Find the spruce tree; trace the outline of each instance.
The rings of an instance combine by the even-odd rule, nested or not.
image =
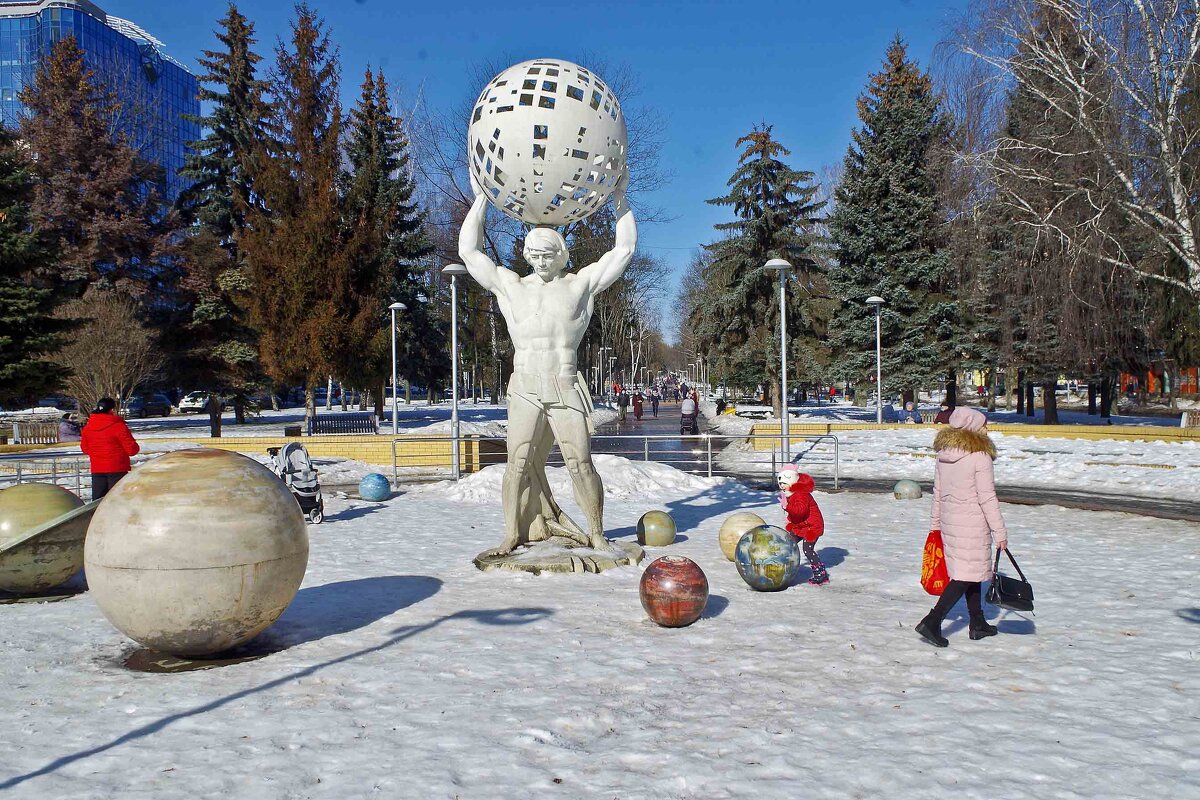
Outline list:
[[[415,188],[410,169],[407,137],[388,97],[388,84],[383,74],[367,69],[359,99],[349,118],[346,157],[348,169],[343,175],[346,252],[350,271],[338,297],[339,313],[346,330],[337,359],[339,376],[362,389],[380,389],[391,375],[390,303],[400,301],[408,308],[397,316],[398,361],[400,374],[425,381],[440,377],[445,352],[448,329],[422,299],[430,296],[425,258],[433,251],[424,233],[424,217],[413,198]],[[384,396],[377,391],[375,404],[378,415],[384,413]]]
[[[829,272],[830,287],[843,302],[834,324],[832,340],[836,355],[836,370],[845,378],[860,382],[873,378],[875,370],[875,312],[864,301],[875,294],[886,301],[882,309],[883,370],[886,384],[912,395],[918,387],[933,385],[955,364],[957,350],[952,276],[943,242],[942,215],[937,189],[937,157],[949,131],[930,77],[907,58],[906,45],[897,37],[889,47],[881,71],[871,76],[865,93],[857,101],[862,126],[853,132],[829,225],[837,262]]]
[[[812,172],[795,170],[780,159],[791,153],[772,137],[772,126],[764,125],[739,138],[734,146],[743,147],[738,167],[728,182],[729,194],[707,202],[732,208],[737,219],[714,226],[727,238],[708,246],[712,259],[707,268],[707,283],[713,294],[712,305],[694,318],[698,341],[711,354],[715,354],[714,375],[744,387],[763,383],[779,412],[779,342],[778,275],[762,267],[769,259],[782,258],[800,268],[800,287],[788,289],[790,360],[801,352],[810,364],[818,345],[821,309],[809,300],[822,297],[821,278],[808,251],[816,244],[814,232],[823,203],[813,201],[818,189]],[[721,308],[721,314],[711,314],[711,307]]]
[[[238,245],[247,265],[252,322],[260,333],[259,354],[266,372],[279,385],[305,384],[307,416],[314,414],[314,387],[336,371],[334,360],[344,334],[336,300],[350,278],[339,190],[342,114],[338,97],[339,70],[337,54],[321,21],[307,5],[300,4],[292,26],[291,47],[280,41],[270,82],[271,113],[266,141],[257,144],[250,160],[256,196],[262,200],[248,209],[247,225],[238,237]]]
[[[30,223],[30,204],[34,193],[30,165],[24,150],[9,130],[0,127],[0,406],[23,406],[58,388],[64,376],[61,368],[42,357],[58,350],[64,323],[53,317],[56,298],[52,288],[36,284],[33,274],[36,267],[50,259],[52,254]]]
[[[160,200],[161,168],[141,158],[121,133],[112,133],[113,120],[122,104],[85,63],[83,53],[72,36],[55,43],[20,96],[29,113],[21,122],[21,139],[37,157],[32,164],[35,181],[31,221],[57,249],[57,258],[38,273],[78,297],[90,283],[107,284],[132,295],[161,295],[171,290],[174,279],[170,258],[177,221]]]
[[[263,140],[265,123],[264,82],[256,77],[256,66],[262,58],[254,52],[254,27],[231,2],[216,34],[224,50],[207,50],[199,61],[206,71],[199,78],[201,85],[200,99],[211,106],[208,114],[197,119],[207,133],[192,145],[181,174],[193,181],[178,199],[178,208],[190,227],[183,247],[184,301],[179,307],[180,325],[174,326],[175,374],[179,379],[233,397],[236,420],[243,423],[246,397],[262,384],[264,378],[258,356],[258,333],[249,321],[249,277],[237,242],[254,199],[252,175],[248,168],[254,148]],[[219,409],[210,410],[213,435],[219,435]]]

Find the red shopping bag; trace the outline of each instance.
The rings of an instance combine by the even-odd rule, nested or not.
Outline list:
[[[921,583],[926,592],[932,595],[941,595],[949,582],[945,559],[942,536],[940,530],[931,530],[927,538],[922,558]]]

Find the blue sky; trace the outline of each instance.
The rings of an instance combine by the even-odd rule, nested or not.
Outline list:
[[[325,19],[342,53],[344,96],[352,102],[366,64],[380,65],[411,102],[420,88],[423,102],[442,107],[458,105],[480,91],[469,79],[472,64],[550,56],[580,61],[585,53],[598,53],[611,62],[627,64],[637,72],[643,92],[631,105],[653,105],[667,120],[662,163],[675,177],[652,201],[676,219],[642,229],[642,241],[678,269],[686,264],[694,247],[713,239],[713,224],[729,220],[728,211],[703,202],[722,193],[736,163],[735,139],[763,120],[774,125],[776,137],[791,150],[790,164],[814,171],[842,160],[855,119],[855,102],[869,73],[878,69],[886,46],[897,32],[909,43],[911,55],[926,66],[948,18],[964,9],[967,0],[690,0],[610,0],[606,2],[518,2],[467,0],[309,0]],[[168,52],[192,69],[199,51],[214,46],[213,30],[226,5],[218,0],[167,3],[162,0],[96,0],[109,13],[135,21],[167,44]],[[241,0],[239,8],[256,23],[262,53],[268,56],[277,36],[285,35],[294,4],[280,0]]]

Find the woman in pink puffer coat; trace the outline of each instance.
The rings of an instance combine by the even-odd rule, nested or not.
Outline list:
[[[1007,534],[994,487],[993,461],[997,451],[987,435],[987,418],[981,411],[960,406],[950,414],[949,427],[942,429],[935,438],[934,448],[937,453],[933,494],[932,529],[941,531],[948,574],[950,581],[936,605],[915,629],[927,641],[941,648],[949,643],[941,634],[942,621],[957,601],[965,595],[970,617],[969,632],[972,640],[995,635],[998,629],[986,622],[981,607],[982,582],[991,578],[991,542],[1000,550],[1007,546]]]

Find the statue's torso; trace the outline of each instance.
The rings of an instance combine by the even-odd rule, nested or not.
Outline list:
[[[544,375],[551,374],[574,376],[577,369],[577,349],[586,331],[593,309],[593,299],[588,282],[572,274],[565,274],[547,283],[533,275],[505,287],[505,291],[496,295],[514,345],[514,372]]]

